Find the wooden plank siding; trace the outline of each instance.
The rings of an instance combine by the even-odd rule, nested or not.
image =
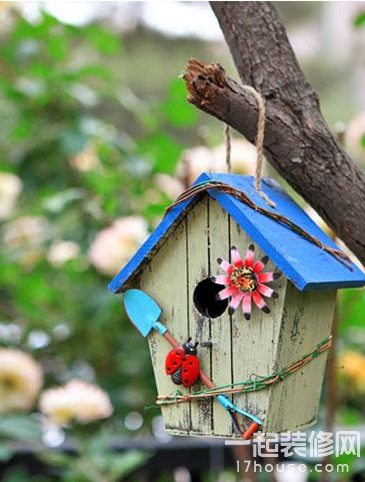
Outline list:
[[[252,303],[252,312],[250,321],[245,319],[241,309],[237,310],[232,317],[232,329],[233,335],[231,348],[233,361],[234,382],[239,382],[247,380],[253,380],[261,376],[266,376],[273,372],[276,362],[278,341],[280,333],[281,321],[287,281],[284,276],[271,285],[278,291],[279,296],[276,300],[266,299],[267,303],[271,310],[270,314],[264,313]],[[233,402],[238,406],[243,408],[264,420],[268,409],[268,389],[247,394],[234,395]],[[239,227],[234,220],[230,217],[230,230],[231,244],[237,247],[241,256],[245,256],[246,250],[252,241]],[[259,259],[266,254],[255,244],[255,260]],[[275,267],[270,260],[266,267],[265,271],[275,271]],[[246,426],[250,425],[251,421],[246,421]]]
[[[219,257],[229,259],[231,245],[236,245],[243,257],[251,240],[219,204],[206,194],[166,239],[143,271],[140,287],[154,298],[163,310],[162,321],[181,344],[190,336],[199,343],[211,341],[211,346],[197,347],[202,369],[219,386],[267,375],[298,359],[329,334],[335,292],[321,292],[301,293],[283,276],[271,285],[278,291],[279,297],[275,300],[267,300],[272,314],[265,314],[253,305],[251,321],[246,321],[240,307],[231,318],[227,310],[219,317],[211,319],[198,313],[193,301],[193,294],[197,284],[206,277],[223,273],[215,260]],[[263,429],[269,431],[280,430],[302,426],[314,419],[318,406],[320,391],[326,356],[322,354],[318,359],[293,376],[272,388],[248,394],[235,395],[232,399],[240,407],[266,420]],[[173,434],[236,437],[229,416],[216,400],[208,398],[199,401],[166,406],[162,409],[167,431]],[[148,337],[158,393],[164,395],[173,393],[178,389],[185,392],[184,386],[177,387],[165,373],[165,359],[170,347],[160,334],[154,333]],[[265,254],[256,246],[256,259]],[[196,391],[202,387],[197,382],[189,391]],[[275,270],[275,266],[269,261],[266,270]],[[307,392],[303,398],[301,385]],[[240,416],[238,420],[251,424]]]
[[[186,220],[184,220],[168,238],[147,266],[144,271],[141,281],[141,289],[150,295],[159,304],[163,311],[161,321],[178,341],[185,341],[188,331],[187,283],[188,283],[186,256]],[[158,394],[170,394],[178,388],[165,373],[165,358],[171,347],[160,334],[153,330],[148,337],[150,350]],[[186,433],[190,428],[191,419],[190,404],[182,404],[177,407],[173,405],[163,407],[162,412],[166,425],[167,430],[171,429],[176,433]]]
[[[232,383],[233,377],[233,363],[231,345],[231,321],[226,310],[222,316],[212,319],[211,323],[212,355],[212,378],[217,385],[223,385]],[[215,201],[209,198],[209,214],[210,238],[210,257],[211,263],[210,272],[212,276],[219,274],[224,274],[217,262],[217,258],[222,258],[229,259],[230,251],[230,243],[229,228],[230,218],[226,211]],[[216,436],[227,436],[227,434],[232,434],[233,429],[231,421],[226,411],[218,402],[214,401],[213,405],[214,425],[214,432]]]
[[[288,283],[281,325],[281,330],[277,350],[277,357],[274,371],[279,370],[300,359],[315,349],[316,345],[328,337],[331,333],[336,294],[336,290],[326,290],[311,292],[300,292],[292,284]],[[327,357],[327,353],[323,353],[285,380],[270,389],[270,396],[269,401],[270,411],[266,423],[266,432],[271,432],[303,429],[315,423],[316,421]]]
[[[210,235],[208,227],[209,222],[208,209],[209,201],[206,195],[200,202],[187,216],[188,269],[189,277],[188,287],[189,291],[189,336],[200,343],[210,341],[211,323],[210,319],[200,314],[195,307],[193,301],[193,293],[198,283],[209,276],[210,269],[209,237]],[[212,428],[212,404],[210,398],[205,398],[191,404],[191,432],[197,434],[205,434],[211,432]],[[201,366],[208,377],[211,377],[211,348],[198,346],[198,354]],[[199,390],[204,387],[199,381],[190,388],[193,391]]]

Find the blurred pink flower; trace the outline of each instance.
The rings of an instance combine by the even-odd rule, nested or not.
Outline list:
[[[184,190],[183,184],[177,179],[167,174],[160,173],[155,175],[153,179],[155,185],[168,196],[171,200],[175,200]]]
[[[225,144],[223,143],[214,148],[209,148],[204,146],[200,146],[184,151],[183,155],[178,166],[177,173],[179,179],[183,179],[189,186],[203,172],[227,172],[226,163]],[[244,139],[232,139],[231,144],[231,155],[232,173],[248,175],[254,175],[256,166],[256,147],[248,141]]]
[[[74,156],[70,157],[69,162],[71,166],[75,169],[81,172],[88,172],[97,169],[100,165],[99,159],[96,153],[95,148],[92,144],[87,144],[83,150],[79,152]]]
[[[73,379],[63,386],[52,388],[44,391],[41,395],[39,405],[41,412],[57,425],[64,425],[69,423],[74,420],[79,422],[86,423],[93,421],[110,417],[113,413],[113,409],[108,394],[98,386],[77,379]]]
[[[144,218],[135,216],[130,216],[118,219],[110,226],[99,232],[89,249],[89,258],[92,265],[103,274],[112,276],[116,274],[121,268],[130,258],[144,241],[148,235],[148,229],[146,220]]]
[[[348,126],[345,135],[345,146],[351,156],[360,164],[365,165],[365,149],[362,144],[362,140],[365,136],[365,112],[361,112],[355,116]]]
[[[43,383],[43,375],[40,365],[29,355],[19,350],[3,348],[0,348],[0,413],[16,410],[29,410],[37,397]]]

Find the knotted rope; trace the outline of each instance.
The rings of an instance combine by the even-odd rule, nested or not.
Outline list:
[[[233,187],[223,182],[214,180],[209,180],[192,186],[178,197],[176,201],[166,208],[165,215],[175,206],[193,197],[210,189],[217,189],[233,196],[251,208],[260,213],[286,226],[294,232],[296,233],[330,254],[352,271],[353,271],[353,267],[348,263],[352,263],[350,257],[338,249],[329,246],[323,243],[285,216],[274,211],[269,210],[259,206],[250,199],[243,191]]]
[[[184,394],[178,390],[173,394],[159,396],[156,401],[157,405],[165,405],[183,403],[191,401],[195,401],[202,398],[213,397],[223,394],[229,394],[246,393],[263,390],[284,380],[302,368],[330,348],[332,343],[332,335],[331,335],[318,344],[315,349],[298,360],[279,371],[266,376],[252,375],[256,378],[254,380],[250,379],[245,381],[218,386],[213,389],[205,389],[198,391]]]
[[[258,193],[270,207],[275,207],[275,203],[261,190],[262,175],[264,164],[264,142],[265,120],[265,106],[263,98],[259,92],[251,86],[247,85],[242,85],[241,87],[252,94],[256,101],[258,109],[256,144],[257,159],[255,177],[255,188]],[[227,171],[231,173],[231,139],[230,126],[226,123],[225,130],[226,158]]]
[[[227,173],[231,173],[232,168],[231,159],[231,135],[230,126],[227,124],[225,124],[224,131],[225,138],[226,156],[226,161]]]

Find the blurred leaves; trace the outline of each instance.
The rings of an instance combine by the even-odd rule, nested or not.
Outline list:
[[[168,99],[161,103],[161,110],[165,115],[167,120],[172,124],[179,127],[186,127],[196,123],[198,119],[197,109],[187,102],[186,97],[186,90],[184,82],[180,79],[177,79],[170,83]]]
[[[108,280],[90,265],[89,248],[98,233],[116,218],[136,214],[144,216],[150,221],[161,215],[170,199],[161,195],[156,202],[148,197],[153,185],[151,173],[156,172],[173,172],[183,148],[171,126],[180,122],[176,112],[181,110],[184,126],[192,125],[195,116],[181,103],[179,82],[173,81],[167,99],[154,99],[148,102],[137,97],[122,78],[123,54],[121,37],[99,24],[76,27],[63,24],[44,11],[38,21],[30,22],[12,10],[12,27],[2,34],[0,42],[0,155],[1,169],[13,173],[21,179],[23,188],[20,198],[12,214],[0,227],[1,240],[0,305],[3,323],[20,323],[22,327],[18,348],[29,350],[29,338],[35,330],[42,330],[51,342],[34,349],[36,358],[43,363],[47,373],[47,385],[62,383],[75,376],[84,376],[78,367],[90,367],[87,373],[110,393],[115,410],[115,419],[104,423],[118,426],[119,434],[128,433],[121,420],[131,410],[141,410],[155,395],[148,352],[123,315],[118,298],[111,295],[107,288]],[[76,253],[71,260],[57,265],[48,254],[55,245],[62,246],[63,241],[72,242]],[[13,436],[5,419],[3,423],[10,436],[29,439],[34,423],[25,424],[23,434],[14,418]],[[58,338],[59,327],[69,330],[66,338]],[[146,416],[145,432],[153,414],[149,412]],[[12,347],[13,341],[1,340]]]
[[[148,460],[149,454],[145,452],[132,450],[120,453],[114,452],[110,446],[110,433],[106,431],[101,431],[99,435],[89,439],[89,441],[80,445],[77,449],[77,456],[52,451],[45,451],[41,453],[41,459],[44,463],[60,468],[62,472],[62,478],[63,482],[98,482],[102,481],[111,482],[116,482],[121,480],[141,466]]]
[[[5,438],[31,443],[40,443],[41,439],[41,430],[40,425],[38,421],[32,418],[27,415],[9,415],[7,416],[2,416],[0,419],[0,436]],[[0,449],[1,452],[1,446]]]
[[[361,26],[365,25],[365,11],[363,11],[357,15],[354,20],[354,26],[357,27],[363,27]]]
[[[139,143],[140,152],[148,159],[152,162],[155,172],[162,172],[171,174],[175,171],[178,160],[182,151],[182,146],[171,138],[157,132]]]
[[[199,113],[187,102],[183,81],[172,78],[166,97],[136,94],[126,82],[123,70],[127,63],[121,38],[106,27],[94,24],[83,27],[65,25],[43,12],[38,22],[30,22],[15,13],[11,19],[12,27],[0,34],[0,154],[1,170],[13,173],[22,180],[23,190],[19,201],[11,216],[0,225],[1,248],[0,293],[1,323],[21,325],[20,341],[0,340],[3,344],[33,351],[33,355],[44,365],[47,386],[63,383],[73,377],[87,377],[107,390],[116,409],[113,418],[91,427],[77,427],[72,434],[88,444],[81,443],[79,457],[44,450],[42,460],[59,468],[69,482],[120,480],[147,460],[148,455],[141,452],[112,453],[105,441],[113,435],[130,435],[122,421],[131,410],[141,412],[146,423],[136,434],[141,437],[149,434],[149,423],[156,412],[142,410],[156,398],[149,354],[145,344],[131,327],[120,306],[120,299],[107,290],[108,280],[90,265],[89,248],[98,233],[119,217],[137,214],[146,218],[152,227],[171,200],[153,184],[154,173],[174,174],[187,138],[191,142]],[[347,290],[340,294],[341,339],[357,348],[365,338],[364,319],[365,291]],[[1,438],[33,442],[40,440],[39,422],[20,414],[0,418]],[[61,241],[72,241],[79,248],[75,257],[61,265],[51,263],[48,255],[52,245]],[[16,244],[9,241],[12,222],[26,220],[44,219],[43,233],[26,232],[18,236]],[[30,334],[41,329],[51,340],[45,346],[34,348],[29,345]],[[4,480],[14,482],[37,479],[18,470],[12,470]],[[347,419],[353,421],[362,417],[356,407],[347,410]],[[11,454],[7,445],[1,444],[0,459],[6,460]],[[365,19],[362,13],[356,20],[356,26],[362,25]],[[100,426],[109,430],[107,437],[100,433]],[[58,336],[66,327],[67,337]]]
[[[86,27],[85,26],[84,31],[85,37],[94,45],[101,54],[106,55],[112,55],[120,53],[121,49],[121,40],[117,36],[117,35],[97,25],[90,25]]]

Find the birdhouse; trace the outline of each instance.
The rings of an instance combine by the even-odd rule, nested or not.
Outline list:
[[[324,375],[337,289],[364,286],[365,276],[352,262],[345,264],[329,251],[338,247],[283,190],[274,179],[263,179],[262,189],[277,205],[270,209],[255,190],[252,177],[227,174],[203,173],[195,183],[197,187],[216,182],[218,188],[199,189],[172,207],[142,247],[112,281],[109,287],[115,294],[137,289],[149,296],[160,308],[155,312],[132,298],[131,310],[154,323],[159,320],[155,330],[146,330],[158,394],[167,431],[177,435],[211,436],[231,438],[236,437],[235,425],[241,413],[248,413],[253,418],[244,418],[244,429],[256,420],[262,431],[269,433],[303,429],[313,424],[316,420]],[[194,384],[184,383],[183,359],[197,361],[205,376],[197,378]],[[219,183],[244,193],[258,207],[274,214],[269,216],[240,200],[227,190],[218,189]],[[164,337],[166,328],[180,346],[183,358],[179,358]],[[180,364],[180,372],[174,377],[172,363]],[[206,389],[203,383],[207,378],[215,383]],[[195,369],[189,373],[189,382],[197,373]],[[292,226],[288,226],[282,219],[290,219]],[[235,413],[234,406],[242,410]]]

